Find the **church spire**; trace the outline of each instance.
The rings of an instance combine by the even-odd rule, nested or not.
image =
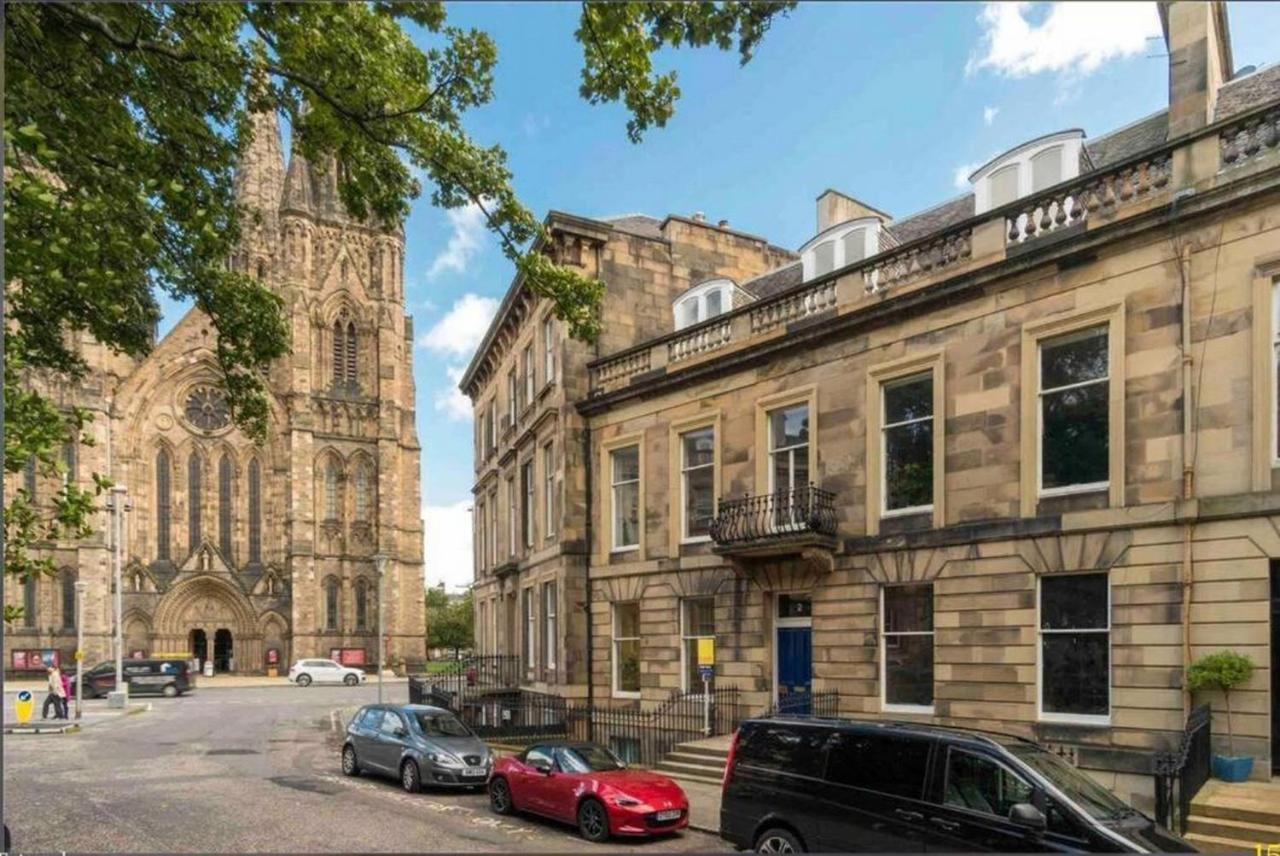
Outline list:
[[[310,176],[310,165],[295,143],[290,159],[284,186],[280,208],[282,212],[288,211],[308,215],[313,213],[313,197]]]
[[[234,177],[234,189],[238,203],[261,214],[263,227],[273,232],[284,183],[284,164],[279,127],[275,110],[252,114],[251,120],[251,138],[243,153]],[[246,223],[246,232],[254,227]]]

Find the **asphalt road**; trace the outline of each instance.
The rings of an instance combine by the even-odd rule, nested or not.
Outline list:
[[[626,852],[719,851],[730,849],[716,837],[693,831],[650,841],[618,841],[592,846],[566,827],[536,819],[492,815],[485,794],[431,791],[410,796],[391,780],[343,777],[338,762],[342,712],[376,700],[376,687],[205,689],[178,699],[154,698],[151,711],[94,725],[77,734],[6,736],[4,743],[4,816],[17,851],[258,852],[622,851]]]

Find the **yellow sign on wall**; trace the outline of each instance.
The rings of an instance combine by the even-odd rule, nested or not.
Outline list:
[[[715,644],[714,639],[709,638],[697,639],[697,666],[715,666]]]
[[[28,690],[22,690],[17,693],[15,701],[15,712],[16,718],[19,724],[26,724],[32,715],[34,707],[34,700],[32,692]]]

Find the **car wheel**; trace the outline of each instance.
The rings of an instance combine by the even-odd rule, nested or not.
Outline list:
[[[357,676],[352,674],[349,674],[345,676],[343,681],[345,685],[350,686],[355,686],[358,684],[359,680]]]
[[[606,841],[610,834],[607,815],[605,808],[597,799],[587,799],[582,802],[578,811],[578,824],[580,833],[584,839],[597,843]]]
[[[342,770],[345,775],[354,777],[360,775],[360,769],[355,751],[353,745],[347,744],[344,748],[342,754]]]
[[[306,674],[300,674],[296,679],[296,683],[298,686],[305,687],[309,686],[313,682],[310,676]]]
[[[493,812],[502,815],[512,814],[513,809],[513,803],[509,786],[505,779],[495,777],[489,784],[488,788],[491,808]]]
[[[401,770],[401,783],[404,790],[409,793],[418,793],[421,787],[419,767],[412,759],[406,759],[402,765]]]
[[[781,828],[772,828],[765,831],[757,838],[754,849],[758,853],[795,853],[804,852],[804,847],[800,839],[788,830]]]
[[[167,698],[173,698],[178,695],[178,691],[176,685],[171,683],[164,686],[162,690],[162,695]]]

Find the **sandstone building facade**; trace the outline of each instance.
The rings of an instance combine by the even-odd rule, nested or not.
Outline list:
[[[1169,108],[1095,139],[1069,129],[1019,144],[972,174],[973,193],[899,220],[834,190],[819,196],[817,234],[794,255],[705,221],[551,217],[554,251],[607,283],[600,344],[557,343],[561,372],[544,415],[506,427],[504,389],[523,390],[520,356],[547,311],[516,282],[462,385],[477,403],[477,511],[477,580],[477,614],[484,650],[522,656],[528,685],[620,704],[656,705],[675,691],[697,691],[696,642],[716,640],[715,682],[739,686],[756,711],[840,692],[842,713],[996,728],[1054,744],[1119,792],[1150,808],[1153,753],[1176,743],[1190,704],[1183,673],[1192,658],[1228,647],[1251,656],[1259,669],[1233,700],[1236,744],[1265,779],[1280,762],[1280,626],[1280,428],[1276,381],[1280,328],[1280,68],[1234,74],[1223,5],[1183,1],[1160,5],[1169,51]],[[540,441],[555,443],[556,480],[543,501]],[[524,550],[527,516],[539,523],[550,526]],[[1227,732],[1219,697],[1213,702],[1215,741]]]
[[[78,345],[91,371],[76,385],[42,385],[60,405],[85,407],[95,416],[87,430],[95,443],[65,449],[68,477],[88,485],[93,474],[104,474],[128,490],[122,551],[124,654],[182,653],[212,661],[218,671],[259,672],[273,666],[286,670],[293,658],[339,654],[348,662],[377,663],[378,552],[387,556],[382,606],[387,662],[415,664],[425,658],[424,597],[418,442],[415,426],[411,320],[404,311],[404,233],[354,221],[338,199],[334,163],[321,170],[295,152],[286,170],[275,116],[257,116],[255,135],[235,178],[238,198],[261,216],[247,225],[241,248],[229,263],[266,281],[285,301],[292,351],[268,370],[272,422],[265,444],[253,443],[232,424],[217,383],[215,330],[207,317],[194,308],[140,361],[117,355],[85,337]],[[113,656],[114,613],[109,515],[97,514],[92,538],[49,546],[61,570],[58,577],[7,586],[8,601],[25,605],[25,617],[5,632],[5,668],[14,668],[31,651],[55,649],[69,663],[76,646],[75,581],[88,581],[83,620],[87,664]],[[49,497],[59,486],[30,467],[7,487]]]

